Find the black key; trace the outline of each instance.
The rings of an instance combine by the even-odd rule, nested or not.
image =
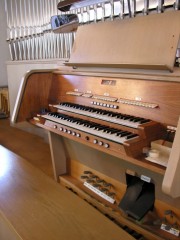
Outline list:
[[[111,128],[110,128],[108,132],[111,134],[113,134],[119,132],[119,129]]]
[[[130,134],[128,133],[130,132],[125,131],[127,132],[122,133],[118,136],[123,137],[124,137]]]
[[[122,136],[120,135],[128,132],[126,131],[120,130],[120,131],[115,134],[115,135],[120,136]]]
[[[126,139],[130,139],[138,136],[138,134],[131,134],[130,132],[130,135],[126,136]]]
[[[135,117],[133,121],[134,123],[139,122],[143,119],[142,118],[136,117]]]
[[[141,124],[146,123],[151,121],[148,119],[144,119],[140,121]]]
[[[100,125],[101,126],[94,127],[96,128],[94,129],[99,131],[105,129],[105,127]]]

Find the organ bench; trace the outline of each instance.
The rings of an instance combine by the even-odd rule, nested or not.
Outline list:
[[[14,240],[57,240],[61,239],[64,240],[71,239],[75,240],[84,239],[88,240],[93,239],[113,239],[118,240],[123,239],[132,240],[133,238],[123,230],[118,227],[95,209],[94,209],[87,203],[58,184],[28,162],[2,146],[0,146],[0,227],[0,239],[5,240],[9,239]]]

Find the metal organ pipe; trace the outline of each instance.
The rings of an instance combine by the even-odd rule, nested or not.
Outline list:
[[[149,5],[149,0],[144,0],[144,7],[143,11],[144,15],[148,15]]]
[[[175,4],[175,10],[179,10],[180,8],[180,0],[176,0],[174,6]]]

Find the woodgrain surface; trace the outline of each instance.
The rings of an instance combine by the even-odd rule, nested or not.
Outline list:
[[[115,225],[86,203],[70,192],[60,186],[40,171],[24,160],[1,146],[0,147],[0,209],[3,215],[8,219],[9,223],[19,235],[19,239],[28,240],[57,240],[61,239],[64,240],[71,239],[75,240],[84,239],[97,239],[102,240],[108,239],[118,240],[123,239],[132,240],[132,238],[121,229]]]
[[[42,171],[49,176],[53,178],[53,171],[51,159],[51,155],[49,145],[47,141],[43,138],[39,136],[22,130],[17,128],[17,126],[11,126],[9,120],[10,119],[1,119],[0,122],[0,145],[1,145],[13,152],[19,156],[25,159],[33,165],[38,168]],[[27,122],[25,126],[26,130],[30,127]]]
[[[52,80],[52,76],[51,72],[43,72],[37,73],[35,72],[28,76],[28,80],[27,80],[24,92],[23,91],[22,101],[20,105],[20,110],[17,119],[19,121],[24,121],[28,118],[31,118],[34,113],[39,112],[40,109],[44,109],[47,108],[48,104],[49,90],[51,87]]]
[[[139,98],[143,102],[158,104],[158,108],[153,109],[125,104],[114,103],[119,106],[119,110],[110,109],[113,111],[129,114],[140,117],[149,118],[152,120],[168,125],[177,125],[180,113],[180,84],[176,82],[161,81],[149,80],[148,77],[144,80],[127,78],[101,77],[81,75],[63,74],[41,73],[34,73],[28,78],[26,87],[20,105],[20,109],[18,115],[18,121],[22,121],[32,117],[35,113],[40,111],[43,108],[47,108],[49,103],[57,103],[61,101],[69,101],[80,104],[91,105],[92,98],[75,97],[66,95],[66,91],[72,91],[77,88],[81,92],[85,92],[90,91],[94,94],[104,95],[104,93],[108,93],[112,97],[122,98],[132,100]],[[116,85],[112,86],[102,84],[102,79],[116,81]]]
[[[49,101],[54,102],[70,101],[71,102],[91,106],[92,98],[88,98],[71,96],[66,95],[66,91],[74,91],[74,89],[78,89],[79,92],[91,92],[92,94],[96,94],[103,95],[107,93],[112,97],[134,100],[137,98],[141,99],[142,102],[153,103],[157,104],[159,106],[153,109],[125,104],[117,103],[114,104],[119,106],[119,109],[110,109],[111,111],[123,113],[141,117],[149,119],[168,125],[173,125],[177,126],[178,121],[180,113],[180,85],[178,82],[156,81],[152,81],[147,78],[146,80],[118,78],[110,77],[82,76],[67,74],[66,75],[54,74],[53,80],[49,94]],[[115,85],[103,85],[101,80],[113,80],[116,82]],[[108,109],[101,106],[102,109]],[[98,107],[97,105],[92,107]]]

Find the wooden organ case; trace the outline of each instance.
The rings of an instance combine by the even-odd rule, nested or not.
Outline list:
[[[12,118],[13,122],[27,121],[48,131],[55,179],[91,204],[131,234],[136,239],[179,239],[178,233],[180,214],[180,189],[178,185],[180,179],[178,173],[180,169],[180,153],[178,145],[180,136],[180,123],[178,123],[180,114],[180,69],[173,67],[179,36],[179,12],[173,13],[169,12],[155,16],[140,17],[136,20],[127,20],[123,23],[115,22],[110,22],[80,27],[77,33],[76,40],[68,66],[58,70],[35,70],[28,73],[22,82]],[[154,207],[144,215],[140,222],[136,220],[118,206],[127,190],[127,182],[125,176],[137,177],[144,181],[153,183],[155,187],[155,200]],[[120,32],[117,28],[118,23],[124,37],[125,31],[132,40],[134,27],[143,33],[143,29],[151,24],[150,32],[157,33],[159,38],[154,42],[143,35],[144,40],[137,46],[141,45],[141,53],[137,57],[136,43],[130,43],[131,51],[123,52],[124,56],[119,54],[117,46],[121,46],[119,51],[123,50],[121,44],[124,40],[114,41],[114,47],[108,42],[101,52],[100,42],[107,29],[114,33],[114,38],[118,39]],[[161,35],[155,25],[158,19],[166,30],[167,26],[171,25],[170,34],[165,31]],[[110,47],[117,48],[116,58],[109,56],[104,57],[110,53],[103,52]],[[168,148],[170,152],[165,162],[161,162],[164,152]],[[157,144],[158,148],[153,152],[153,144]],[[91,36],[89,41],[86,37],[88,31]],[[165,34],[168,40],[162,43]],[[161,45],[168,51],[162,52]],[[175,234],[168,233],[175,228]],[[150,42],[153,46],[147,49]],[[96,39],[92,36],[96,31]],[[160,229],[164,223],[165,229]],[[93,60],[92,48],[95,56]],[[88,45],[90,53],[86,50]],[[119,68],[123,68],[122,72]]]

